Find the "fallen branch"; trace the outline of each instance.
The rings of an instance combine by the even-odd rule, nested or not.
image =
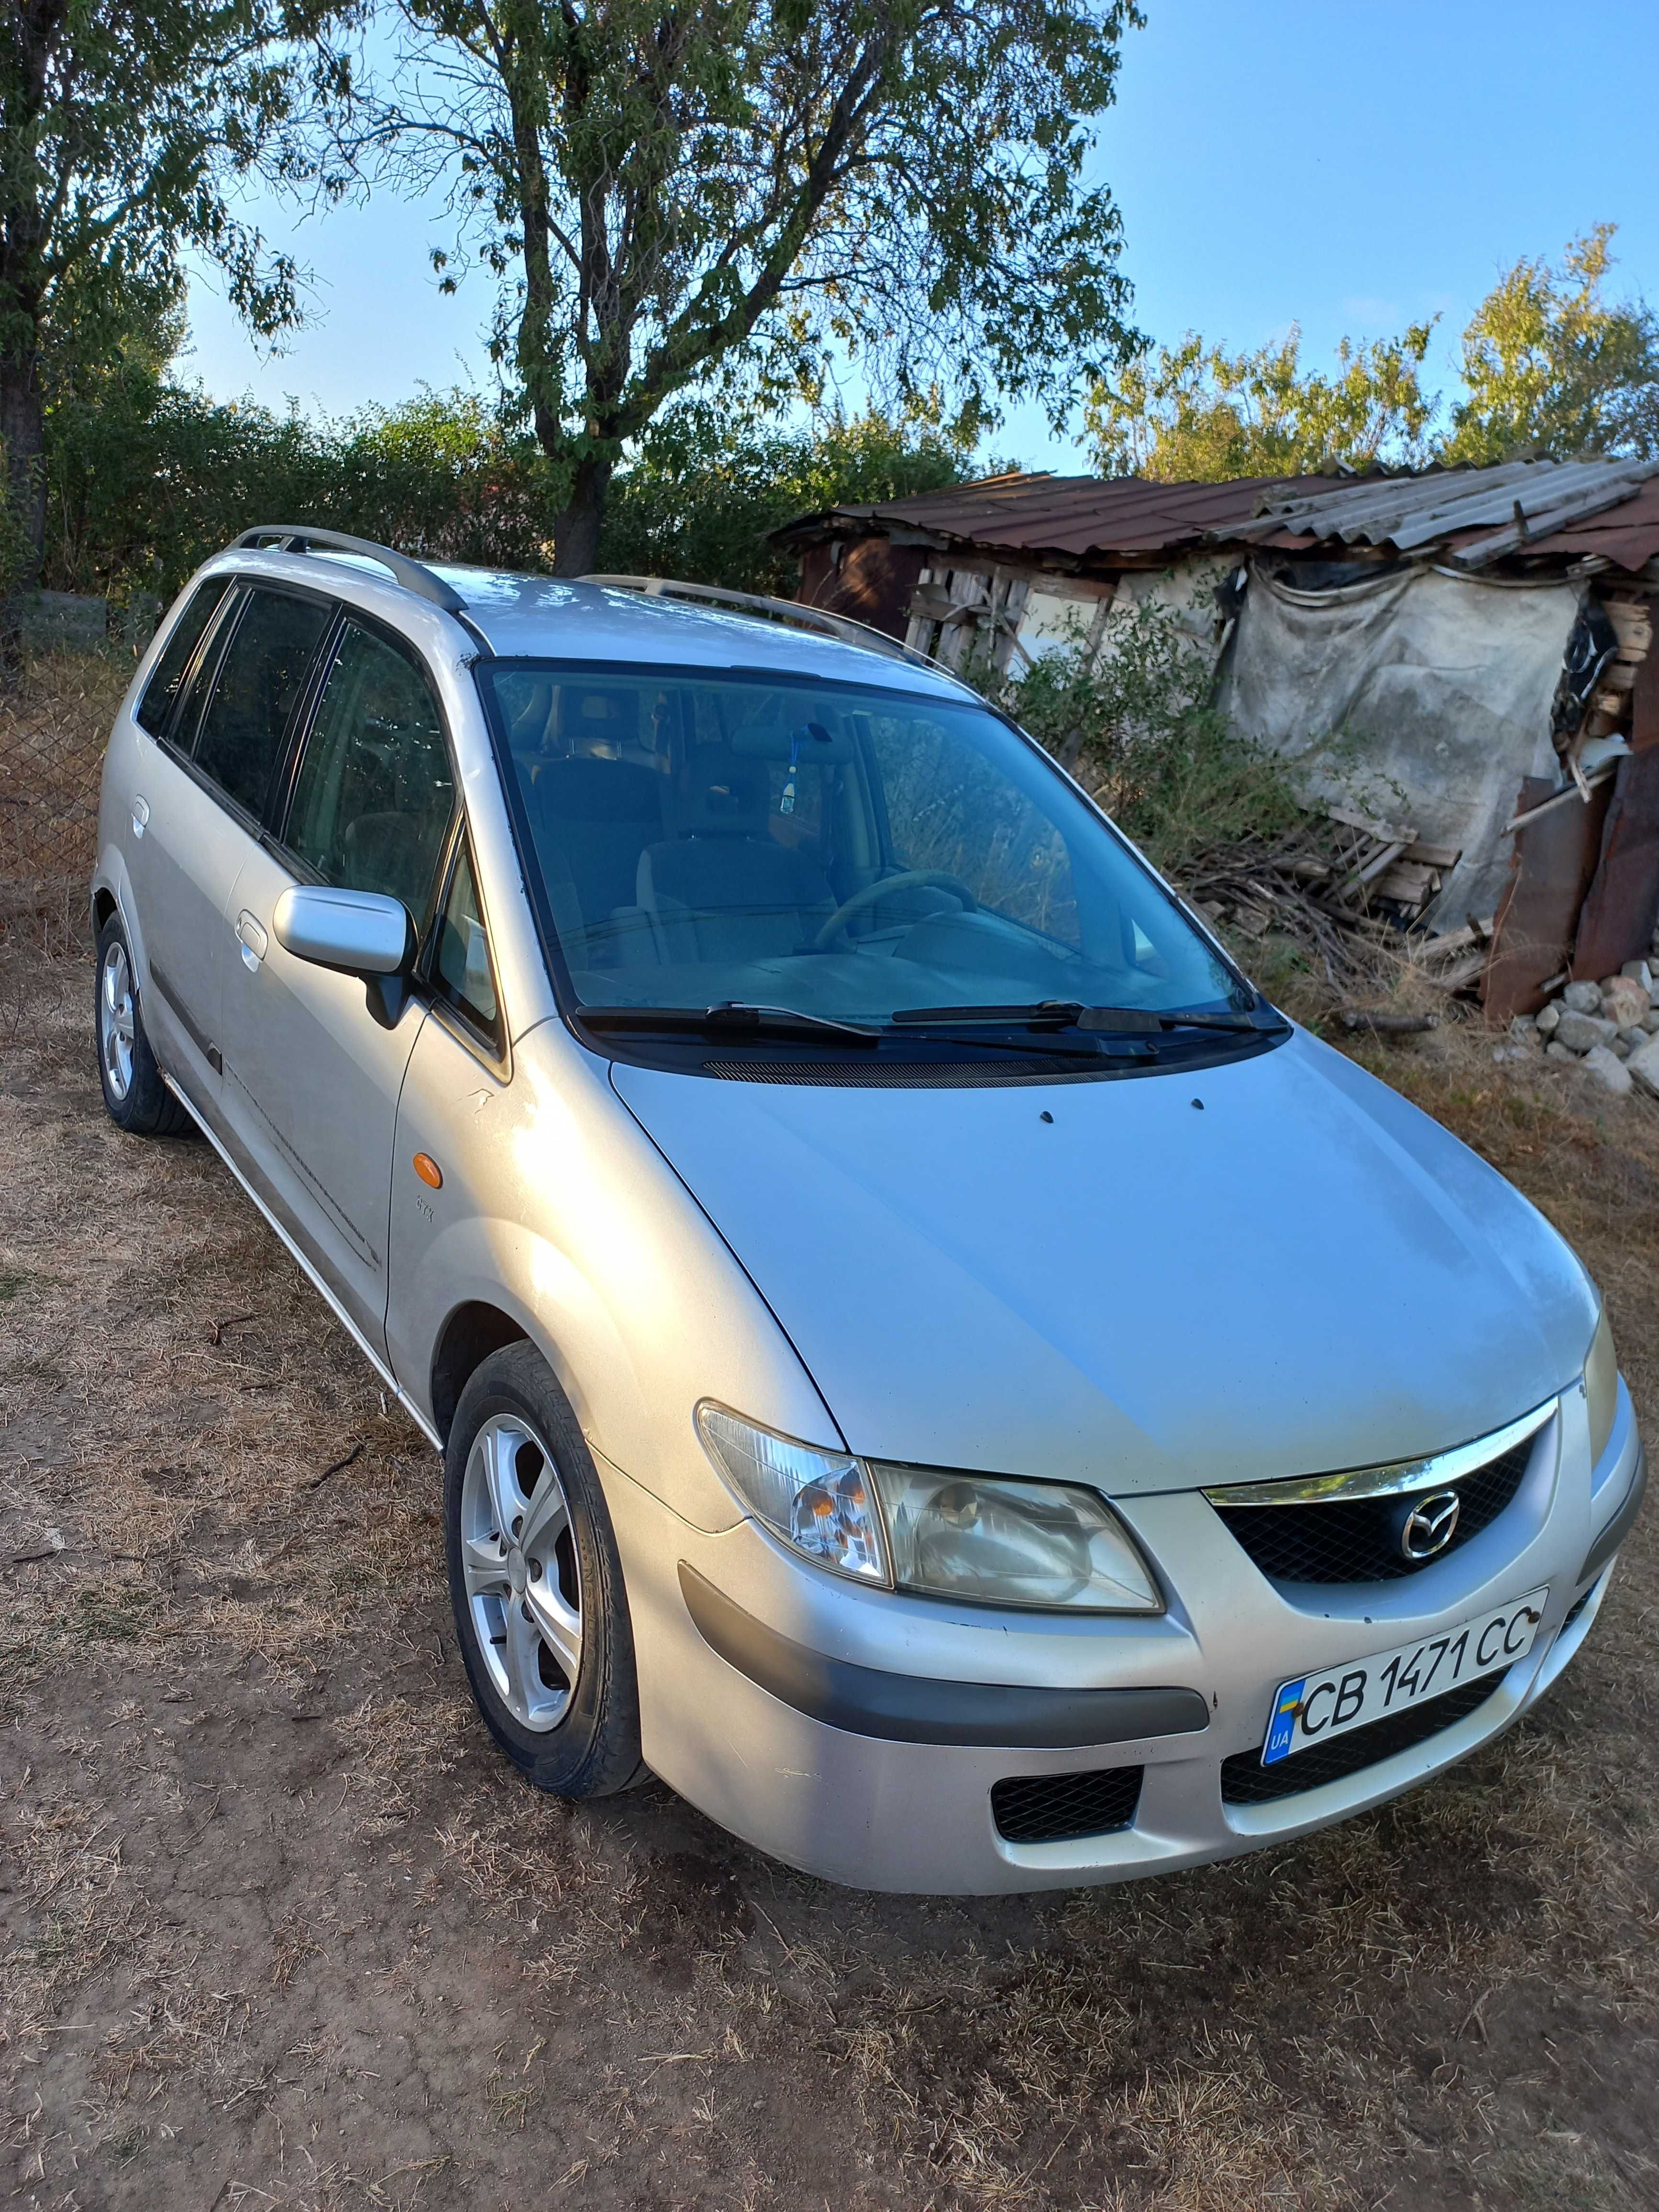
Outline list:
[[[315,1491],[334,1475],[352,1465],[361,1455],[364,1448],[362,1442],[358,1441],[346,1455],[325,1470],[307,1486]]]

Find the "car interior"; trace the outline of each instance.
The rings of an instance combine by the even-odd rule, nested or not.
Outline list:
[[[1075,997],[1087,1003],[1197,1003],[1226,997],[1230,983],[1165,896],[1007,726],[971,703],[729,674],[485,664],[480,672],[494,703],[566,967],[584,1004],[704,1007],[728,1000],[779,1004],[836,1018],[881,1018],[896,1007]],[[1085,838],[1093,868],[1073,867],[1077,840]]]

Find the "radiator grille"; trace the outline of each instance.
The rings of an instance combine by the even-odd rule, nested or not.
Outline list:
[[[1381,1582],[1407,1576],[1432,1561],[1409,1559],[1401,1550],[1400,1531],[1406,1515],[1425,1498],[1455,1492],[1460,1510],[1452,1541],[1434,1557],[1444,1559],[1494,1522],[1513,1500],[1526,1472],[1535,1439],[1529,1437],[1510,1451],[1461,1479],[1419,1493],[1276,1506],[1215,1506],[1231,1532],[1265,1575],[1277,1582],[1331,1583]]]

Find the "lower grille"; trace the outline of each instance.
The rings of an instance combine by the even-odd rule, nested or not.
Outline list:
[[[1427,1741],[1477,1711],[1494,1692],[1506,1670],[1499,1669],[1474,1680],[1431,1701],[1356,1729],[1269,1765],[1261,1763],[1259,1749],[1238,1753],[1222,1763],[1222,1800],[1230,1804],[1262,1803],[1298,1795],[1338,1779],[1346,1778],[1385,1759]]]
[[[1492,1522],[1513,1500],[1530,1462],[1535,1439],[1530,1437],[1501,1456],[1433,1492],[1287,1505],[1217,1505],[1214,1509],[1263,1574],[1273,1581],[1326,1583],[1364,1583],[1395,1579],[1416,1571],[1429,1561],[1409,1559],[1402,1551],[1399,1532],[1406,1515],[1427,1495],[1457,1494],[1459,1510],[1453,1539],[1434,1557],[1445,1558]]]
[[[1137,1767],[1006,1778],[994,1786],[990,1796],[997,1832],[1008,1842],[1024,1844],[1079,1839],[1128,1827],[1134,1819],[1144,1769]]]
[[[1583,1611],[1594,1594],[1595,1585],[1591,1584],[1576,1601],[1565,1617],[1558,1635],[1564,1634],[1571,1628]]]

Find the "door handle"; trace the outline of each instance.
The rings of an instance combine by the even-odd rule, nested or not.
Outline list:
[[[239,915],[235,933],[240,944],[242,961],[251,972],[257,973],[268,949],[268,941],[265,931],[256,917],[245,908]]]
[[[141,795],[135,795],[132,800],[131,812],[132,830],[135,839],[142,839],[149,817],[149,808],[147,799]]]

